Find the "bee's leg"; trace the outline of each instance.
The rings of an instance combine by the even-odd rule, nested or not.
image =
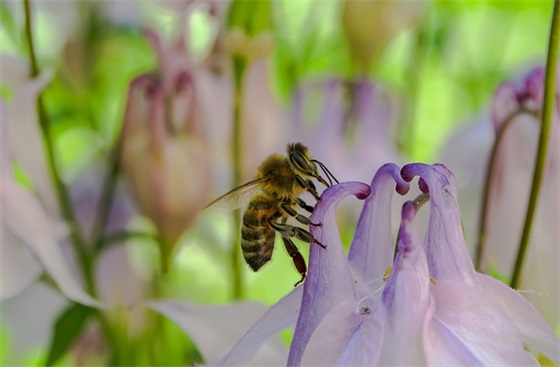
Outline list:
[[[325,249],[327,247],[321,243],[317,240],[314,237],[311,233],[301,228],[287,224],[283,224],[279,223],[269,220],[268,222],[270,226],[281,234],[282,236],[293,237],[308,243],[316,243]]]
[[[306,180],[301,177],[302,176],[296,175],[296,179],[299,185],[305,189],[309,192],[314,196],[316,200],[320,201],[320,197],[317,192],[315,186],[311,180]]]
[[[296,198],[296,204],[302,208],[310,213],[313,213],[314,207],[310,205],[308,205],[305,201],[300,198]]]
[[[296,283],[295,282],[294,287],[295,287],[303,282],[306,276],[307,267],[304,259],[298,249],[295,245],[289,238],[282,235],[281,237],[287,251],[289,255],[290,255],[297,270],[301,275],[302,278]]]
[[[299,214],[294,208],[289,205],[285,203],[284,202],[281,206],[282,210],[286,213],[293,217],[299,222],[305,225],[321,226],[321,224],[313,223],[308,218],[303,215]]]

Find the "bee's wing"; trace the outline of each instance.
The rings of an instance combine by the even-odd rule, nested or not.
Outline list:
[[[233,210],[241,207],[249,201],[260,189],[262,183],[269,178],[263,177],[248,182],[242,185],[235,188],[214,200],[205,206],[204,210],[205,209],[210,207],[214,208],[225,209]]]

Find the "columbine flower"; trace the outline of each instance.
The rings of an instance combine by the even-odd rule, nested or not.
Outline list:
[[[560,341],[536,310],[518,293],[491,277],[476,273],[470,260],[462,232],[453,175],[442,165],[411,164],[403,167],[399,175],[398,167],[389,163],[378,171],[371,184],[371,194],[367,185],[359,183],[344,183],[326,189],[310,220],[323,223],[322,227],[312,227],[311,231],[319,241],[328,245],[326,250],[316,246],[311,246],[308,276],[303,286],[303,295],[298,309],[300,287],[273,306],[219,363],[236,363],[253,350],[248,345],[248,340],[264,340],[269,335],[288,326],[297,316],[297,322],[287,365],[376,365],[397,364],[460,365],[538,364],[525,348],[534,348],[554,361],[560,361]],[[415,214],[419,210],[415,202],[406,202],[403,207],[396,254],[393,261],[389,212],[393,187],[402,195],[409,190],[408,183],[416,176],[420,176],[420,188],[430,199],[430,219],[423,244],[413,227]],[[361,197],[368,195],[347,258],[344,254],[336,223],[335,208],[339,201],[351,194]]]
[[[497,271],[506,278],[512,274],[531,184],[540,122],[539,112],[541,108],[544,88],[544,69],[535,68],[517,80],[503,83],[496,92],[491,110],[480,123],[470,126],[453,137],[441,155],[458,176],[459,200],[463,213],[466,235],[473,246],[477,240],[478,222],[484,179],[492,145],[498,144],[495,165],[491,176],[485,240],[486,251],[482,254],[482,268]],[[556,328],[560,321],[560,278],[550,275],[550,269],[555,269],[560,255],[560,227],[556,224],[560,214],[560,129],[560,72],[556,86],[556,103],[549,147],[549,154],[525,264],[518,289],[529,290],[523,293],[543,315],[552,327]],[[495,142],[496,134],[510,118],[500,142]]]
[[[155,35],[150,34],[150,38],[158,54],[160,62],[159,74],[145,74],[131,82],[123,131],[123,158],[126,176],[135,198],[142,212],[155,223],[162,236],[163,241],[162,256],[166,263],[176,242],[186,228],[191,225],[202,207],[207,203],[210,192],[210,156],[204,136],[204,128],[199,109],[197,87],[190,71],[186,69],[182,44],[177,49],[165,50]]]

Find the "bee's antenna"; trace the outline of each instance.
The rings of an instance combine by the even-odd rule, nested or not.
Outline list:
[[[333,180],[338,184],[339,182],[336,178],[328,169],[323,163],[315,159],[312,159],[312,163],[313,162],[319,165],[319,166],[325,174],[328,179],[331,186],[332,186],[332,179]]]

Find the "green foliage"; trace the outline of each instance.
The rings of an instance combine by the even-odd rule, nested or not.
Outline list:
[[[239,28],[245,31],[248,36],[255,36],[272,28],[272,21],[271,4],[270,0],[234,0],[230,5],[227,24],[229,28]]]
[[[73,303],[62,312],[57,319],[54,326],[54,333],[52,337],[45,365],[50,366],[57,362],[68,350],[71,347],[86,325],[88,320],[95,312],[92,308],[75,303]]]

